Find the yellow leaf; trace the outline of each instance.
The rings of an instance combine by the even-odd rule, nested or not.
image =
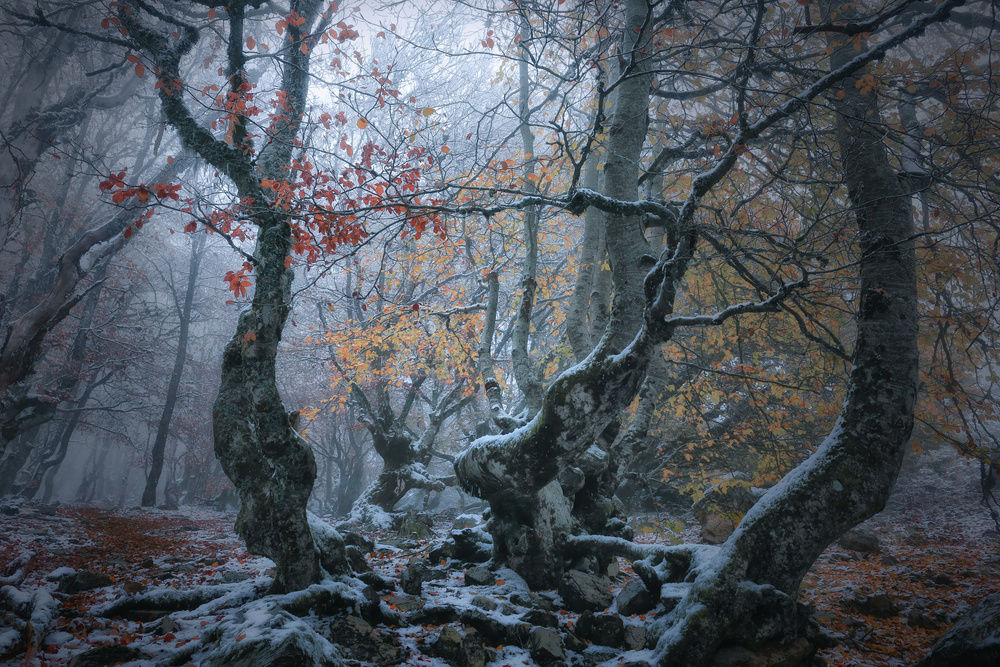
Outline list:
[[[441,147],[441,152],[446,154],[450,152],[450,148],[446,145],[445,145]]]
[[[435,109],[434,109],[430,107],[426,107],[421,112],[423,116],[428,117],[433,114],[435,113]]]
[[[360,129],[364,129],[367,127],[368,123],[366,119],[362,118],[360,118],[357,122],[357,127]]]

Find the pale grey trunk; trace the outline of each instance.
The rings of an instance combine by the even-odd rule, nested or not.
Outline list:
[[[522,292],[513,334],[512,351],[513,372],[519,387],[526,400],[528,417],[534,415],[540,407],[543,390],[542,383],[528,357],[532,313],[537,286],[539,207],[533,206],[526,209],[522,215],[524,250],[525,254],[522,266],[521,284]],[[522,149],[526,159],[523,172],[525,193],[530,196],[538,192],[535,168],[538,161],[534,154],[534,135],[530,125],[530,83],[528,69],[530,30],[527,14],[522,10],[520,21],[519,106],[519,130],[522,142]]]
[[[501,441],[477,442],[456,461],[456,474],[464,489],[491,502],[490,530],[494,538],[494,559],[513,568],[533,587],[549,586],[563,574],[567,563],[562,548],[565,537],[573,532],[589,530],[573,512],[575,495],[585,488],[579,478],[600,472],[600,455],[583,457],[587,465],[578,460],[632,399],[641,382],[654,345],[648,334],[617,357],[612,356],[634,338],[643,324],[643,279],[654,258],[645,266],[645,242],[639,217],[606,216],[608,237],[616,236],[608,245],[615,282],[612,323],[597,349],[582,363],[553,382],[546,391],[539,410],[530,424]],[[650,77],[636,48],[633,75],[620,83],[609,141],[605,193],[614,198],[629,201],[636,200],[639,156],[645,136]],[[648,10],[644,0],[628,2],[623,51],[631,55]],[[583,518],[586,523],[598,523],[589,510]],[[593,498],[587,502],[588,510],[594,506]]]

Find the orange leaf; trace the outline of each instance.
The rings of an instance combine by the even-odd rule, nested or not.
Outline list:
[[[360,118],[357,122],[357,127],[360,129],[364,129],[367,127],[368,123],[366,119],[362,118]]]
[[[141,78],[144,76],[144,71],[145,71],[144,67],[141,63],[137,63],[135,66],[135,72],[138,77]]]
[[[129,53],[126,57],[126,59],[130,62],[134,63],[138,63],[139,61],[138,57],[134,54]]]
[[[246,637],[246,633],[245,633],[243,634],[242,634],[236,638],[236,641],[241,641]]]

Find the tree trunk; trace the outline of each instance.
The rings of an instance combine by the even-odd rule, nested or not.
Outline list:
[[[172,416],[179,392],[180,383],[187,356],[187,348],[191,316],[195,293],[196,282],[205,241],[205,234],[199,234],[192,241],[187,286],[183,303],[179,309],[179,334],[174,363],[167,390],[164,404],[151,453],[151,463],[141,501],[142,507],[153,507],[156,502],[156,492],[163,467],[165,448]]]
[[[596,490],[587,482],[600,476],[607,464],[606,452],[593,444],[603,435],[606,448],[617,432],[617,415],[635,396],[654,348],[650,336],[614,358],[642,329],[644,303],[643,278],[655,260],[647,255],[641,217],[632,215],[604,215],[607,243],[615,285],[610,324],[597,348],[575,369],[567,372],[551,384],[533,421],[510,440],[475,445],[456,461],[456,473],[464,489],[491,502],[490,531],[494,538],[495,560],[513,568],[533,587],[546,587],[561,577],[568,563],[562,542],[569,533],[606,532],[615,513],[608,497],[593,497]],[[645,137],[651,75],[640,53],[648,7],[644,0],[632,0],[628,4],[622,51],[634,57],[631,69],[619,84],[604,171],[606,196],[615,200],[631,201],[637,199],[638,161]],[[582,502],[574,512],[580,492]]]
[[[860,248],[860,297],[856,313],[858,335],[845,405],[831,433],[808,460],[790,473],[753,508],[718,554],[698,575],[689,594],[678,607],[651,627],[660,638],[657,647],[660,666],[705,664],[722,642],[750,643],[761,640],[786,640],[803,633],[802,618],[793,598],[803,578],[821,552],[844,531],[882,510],[895,482],[912,427],[918,376],[916,270],[909,199],[888,162],[875,94],[862,95],[856,85],[860,71],[842,82],[843,98],[835,102],[841,165],[858,231],[856,240]],[[855,55],[852,48],[840,49],[831,58],[835,69]],[[674,572],[682,581],[688,572]]]

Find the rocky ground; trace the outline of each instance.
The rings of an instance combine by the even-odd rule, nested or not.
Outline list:
[[[357,569],[370,569],[359,582],[332,582],[298,595],[266,596],[271,561],[247,555],[232,530],[233,515],[192,508],[176,511],[6,504],[0,512],[0,665],[197,664],[230,664],[265,645],[277,653],[318,664],[381,665],[529,665],[563,661],[572,665],[640,663],[651,655],[645,648],[645,623],[664,607],[652,607],[624,559],[608,579],[572,581],[550,591],[530,593],[513,571],[487,569],[475,516],[438,515],[432,527],[413,519],[401,533],[356,532],[348,538]],[[829,665],[913,665],[972,603],[1000,589],[1000,538],[977,498],[976,471],[946,452],[927,456],[905,473],[888,507],[842,545],[830,546],[808,575],[802,595],[837,645],[820,652]],[[699,529],[665,516],[636,519],[638,539],[644,541],[698,541]],[[443,539],[457,530],[458,540],[442,548]]]

